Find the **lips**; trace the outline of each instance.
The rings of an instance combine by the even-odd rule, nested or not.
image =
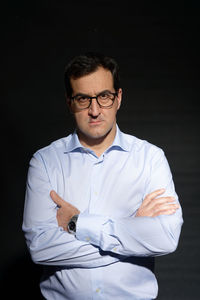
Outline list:
[[[90,119],[89,124],[94,125],[98,125],[102,123],[102,120],[91,120]]]

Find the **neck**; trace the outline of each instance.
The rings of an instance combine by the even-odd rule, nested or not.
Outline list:
[[[111,146],[114,140],[116,133],[116,123],[106,135],[102,137],[92,138],[83,134],[83,133],[78,130],[77,131],[80,143],[85,147],[90,149],[95,152],[95,153],[99,158],[105,150],[110,146]]]

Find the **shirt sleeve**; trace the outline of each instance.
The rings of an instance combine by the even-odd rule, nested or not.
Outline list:
[[[33,261],[38,264],[77,267],[92,268],[111,264],[119,260],[116,256],[111,256],[103,252],[98,246],[92,245],[86,241],[79,241],[72,235],[68,233],[58,226],[56,217],[57,207],[49,195],[52,188],[48,174],[40,154],[36,153],[31,160],[27,178],[27,183],[23,221],[23,229],[28,247]]]
[[[77,239],[84,241],[86,240],[105,251],[109,251],[127,256],[157,256],[167,254],[173,252],[177,247],[183,221],[181,207],[172,215],[163,215],[155,217],[137,217],[115,218],[89,214],[84,213],[80,214],[77,224]],[[146,195],[160,188],[165,188],[165,193],[161,196],[173,196],[176,198],[176,202],[179,202],[178,197],[175,191],[171,172],[166,158],[162,150],[160,148],[152,158],[150,162],[150,169],[149,178],[145,187],[144,188],[144,194]]]

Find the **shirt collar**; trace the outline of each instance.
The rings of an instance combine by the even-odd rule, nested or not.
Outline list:
[[[77,150],[83,148],[84,148],[81,144],[78,137],[76,130],[75,129],[74,133],[69,136],[69,139],[67,139],[66,147],[66,151],[64,152],[74,152],[72,151]]]
[[[117,124],[117,126],[116,135],[112,145],[107,149],[107,151],[114,148],[121,150],[119,149],[126,151],[130,151],[130,147],[131,147],[130,143],[127,141],[126,136],[123,132],[121,132],[118,126]]]
[[[116,134],[115,138],[113,142],[113,144],[105,151],[107,152],[115,148],[116,149],[125,151],[129,151],[131,146],[130,144],[125,137],[125,134],[121,132],[117,124],[116,129],[117,127]],[[69,140],[67,140],[65,151],[66,152],[71,152],[85,148],[81,145],[81,144],[78,137],[77,132],[75,129],[74,133],[69,136]]]

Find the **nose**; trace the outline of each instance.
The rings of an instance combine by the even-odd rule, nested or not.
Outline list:
[[[92,99],[91,104],[88,111],[89,115],[93,117],[98,117],[100,113],[101,108],[100,108],[99,104],[98,104],[96,99]]]

